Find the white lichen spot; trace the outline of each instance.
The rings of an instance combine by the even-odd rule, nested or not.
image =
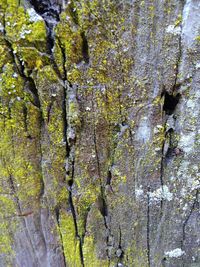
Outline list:
[[[22,30],[21,34],[20,32],[20,37],[21,39],[25,39],[25,35],[29,34],[33,31],[31,30]]]
[[[188,182],[190,182],[189,185],[192,191],[200,188],[200,181],[195,179],[192,180],[192,179]]]
[[[196,69],[200,69],[200,63],[197,63],[195,67]]]
[[[171,201],[173,198],[173,193],[171,193],[166,185],[165,185],[152,192],[149,193],[149,194],[151,201],[159,201],[163,199],[169,201]]]
[[[188,204],[186,203],[183,207],[183,211],[186,211],[188,208]]]
[[[140,142],[147,143],[145,142],[149,141],[151,135],[151,131],[150,122],[148,118],[149,117],[143,117],[140,121],[136,136],[137,140],[142,141]]]
[[[0,32],[4,32],[4,28],[2,24],[0,22]]]
[[[13,78],[17,78],[18,76],[17,72],[16,74],[15,72],[12,76]]]
[[[40,15],[39,16],[33,8],[29,8],[28,10],[27,8],[27,12],[30,18],[28,19],[32,22],[35,22],[43,20],[43,19]]]
[[[191,109],[195,108],[196,103],[194,103],[196,102],[190,99],[187,101],[187,107]]]
[[[142,187],[139,188],[135,190],[135,195],[137,199],[141,197],[144,193],[143,189],[142,188]]]
[[[180,248],[176,248],[176,249],[169,251],[165,252],[165,255],[169,257],[170,258],[177,258],[182,256],[186,253]]]
[[[181,27],[180,26],[170,25],[166,28],[166,32],[174,35],[178,35],[181,34]]]
[[[154,129],[154,134],[157,134],[163,131],[164,127],[161,125],[156,125],[156,127]]]
[[[188,133],[183,135],[182,133],[179,143],[179,147],[181,147],[185,153],[188,153],[193,152],[193,148],[195,139],[195,132],[186,132]]]

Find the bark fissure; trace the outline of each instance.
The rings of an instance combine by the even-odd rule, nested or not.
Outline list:
[[[66,58],[65,51],[59,39],[58,40],[62,55],[64,79],[65,87],[63,87],[63,103],[62,107],[63,113],[63,140],[66,144],[66,160],[70,166],[68,166],[66,170],[66,175],[71,178],[69,179],[68,180],[68,201],[72,215],[74,224],[76,238],[79,240],[79,246],[80,258],[82,266],[84,267],[83,246],[83,242],[82,238],[79,233],[78,227],[77,220],[76,212],[73,200],[73,195],[72,195],[75,171],[75,154],[74,156],[75,151],[76,139],[75,141],[74,139],[72,143],[68,137],[68,128],[72,126],[70,124],[69,126],[67,108],[68,92],[67,88],[70,87],[70,90],[74,90],[71,84],[67,79],[67,71],[65,66],[66,62]]]
[[[198,200],[199,190],[196,190],[195,198],[188,214],[184,222],[183,221],[182,232],[182,236],[181,247],[184,251],[184,244],[186,237],[185,229],[186,229],[188,223],[190,218],[191,218],[192,213],[195,211],[196,205],[198,202]]]
[[[59,231],[59,235],[61,240],[61,245],[63,257],[64,262],[64,266],[67,267],[67,266],[64,250],[64,245],[62,233],[60,229],[60,208],[58,207],[56,207],[55,211],[55,215]]]
[[[151,257],[150,259],[151,254],[149,253],[151,253],[150,248],[150,187],[148,187],[147,190],[147,224],[146,228],[147,234],[146,240],[147,238],[147,259],[148,267],[151,267]]]

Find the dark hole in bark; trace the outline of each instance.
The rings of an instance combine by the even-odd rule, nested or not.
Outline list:
[[[41,15],[45,13],[48,9],[49,5],[47,1],[42,1],[44,2],[36,0],[32,0],[29,2],[33,5],[36,12]]]
[[[112,174],[110,170],[108,170],[107,175],[107,179],[106,184],[109,185],[111,184]]]
[[[84,33],[82,31],[81,35],[83,44],[82,42],[82,50],[83,60],[87,63],[89,63],[89,55],[88,42],[86,37]]]
[[[168,115],[172,115],[174,112],[176,107],[179,102],[181,95],[179,93],[175,95],[171,94],[170,94],[167,92],[163,92],[161,95],[162,98],[164,95],[164,102],[163,109],[166,113]]]
[[[68,181],[68,185],[71,187],[73,184],[73,180],[71,179],[69,180]]]
[[[30,2],[34,8],[37,13],[42,16],[46,24],[48,40],[47,46],[50,52],[54,45],[53,28],[55,24],[55,22],[57,22],[60,20],[59,15],[60,14],[62,9],[60,4],[55,2],[52,6],[51,1],[47,0],[46,1],[44,0],[43,1],[39,0],[30,0]]]
[[[107,211],[107,207],[106,203],[104,199],[102,199],[103,205],[101,211],[102,216],[105,216],[103,217],[107,216],[108,212]]]
[[[97,200],[97,206],[100,212],[103,217],[107,216],[108,212],[107,211],[107,206],[105,200],[102,196],[99,196]]]
[[[166,134],[170,133],[169,134],[173,132],[174,132],[173,128],[170,128],[167,132]]]

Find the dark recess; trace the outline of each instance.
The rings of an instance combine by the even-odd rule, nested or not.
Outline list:
[[[86,62],[84,63],[89,63],[89,55],[88,42],[86,37],[84,33],[82,31],[81,35],[83,43],[82,44],[82,50],[83,60]]]
[[[106,184],[109,185],[111,184],[112,174],[110,170],[108,170],[107,175],[107,179]]]
[[[161,95],[162,98],[164,95],[164,102],[163,109],[167,115],[172,115],[174,112],[176,107],[179,102],[181,96],[180,93],[176,94],[177,95],[169,94],[169,93],[165,91],[165,93],[164,91]]]
[[[59,4],[59,1],[55,1],[52,5],[51,1],[47,0],[42,0],[44,1],[38,0],[30,0],[30,2],[34,8],[37,13],[42,16],[46,24],[48,40],[48,42],[47,44],[49,52],[51,53],[51,49],[53,48],[54,44],[53,28],[56,23],[60,20],[59,15],[61,13],[62,9],[61,4]]]

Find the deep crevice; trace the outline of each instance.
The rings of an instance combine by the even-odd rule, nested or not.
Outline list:
[[[164,97],[164,99],[163,112],[164,110],[166,115],[171,115],[173,114],[175,110],[177,105],[179,102],[181,96],[180,93],[176,94],[177,95],[171,94],[170,95],[167,91],[163,91],[161,95],[161,97]]]
[[[82,50],[83,60],[86,61],[84,62],[88,64],[89,62],[89,51],[88,42],[86,36],[84,32],[81,33],[82,41]]]
[[[112,175],[111,171],[109,169],[107,173],[107,178],[106,183],[107,185],[111,185]]]
[[[118,255],[116,251],[116,254],[117,258],[118,256],[118,265],[123,258],[124,256],[124,251],[122,249],[122,233],[120,225],[119,226],[119,237],[118,252],[119,250]]]
[[[34,99],[32,103],[30,99],[30,102],[38,108],[40,109],[41,106],[39,97],[37,88],[36,87],[34,80],[30,76],[26,76],[25,73],[25,68],[22,61],[18,58],[16,54],[15,55],[12,46],[12,45],[6,38],[5,36],[5,39],[4,39],[8,48],[9,48],[10,54],[12,58],[13,63],[15,66],[19,75],[22,77],[25,83],[25,88],[26,88],[31,92]],[[6,33],[4,33],[5,35],[6,37]]]
[[[76,237],[79,241],[79,245],[80,257],[81,263],[83,267],[84,267],[84,263],[83,248],[82,239],[79,234],[78,229],[76,214],[75,208],[73,203],[72,192],[71,193],[72,188],[70,188],[69,192],[69,196],[68,200],[74,223]]]
[[[38,13],[44,20],[46,25],[47,31],[47,45],[50,55],[51,53],[51,51],[54,45],[54,36],[53,29],[55,25],[59,22],[60,18],[59,16],[62,10],[62,6],[57,2],[56,2],[52,5],[50,1],[46,0],[40,1],[42,0],[30,0],[30,2],[34,8],[37,14]]]

